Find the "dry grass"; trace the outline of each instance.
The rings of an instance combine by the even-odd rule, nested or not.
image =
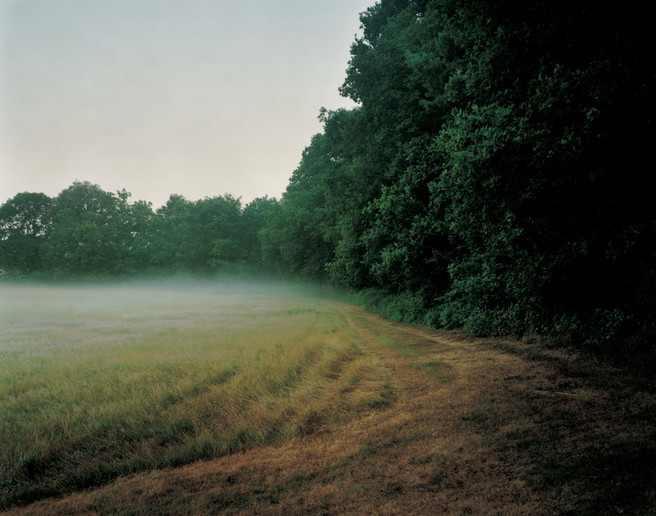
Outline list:
[[[296,425],[273,442],[252,441],[231,454],[178,467],[167,467],[125,475],[104,486],[8,511],[19,514],[375,514],[655,514],[656,503],[656,397],[654,386],[620,371],[581,356],[519,342],[474,339],[458,333],[433,331],[391,323],[353,306],[323,302],[316,311],[298,315],[311,318],[321,313],[343,323],[338,332],[350,342],[343,354],[332,353],[315,368],[320,385],[302,382],[281,401],[280,392],[253,403],[246,393],[240,400],[251,408],[243,413],[243,423],[257,421],[256,427],[283,428]],[[253,390],[246,384],[235,384],[234,396]],[[316,337],[317,326],[308,325],[304,339]],[[305,354],[294,347],[284,353],[299,353],[291,362],[298,363]],[[266,361],[250,381],[266,373]]]

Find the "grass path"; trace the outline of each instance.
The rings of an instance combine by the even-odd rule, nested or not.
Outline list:
[[[521,342],[471,338],[460,333],[426,330],[393,323],[353,306],[335,303],[360,341],[362,353],[333,372],[343,387],[334,403],[346,403],[372,392],[371,382],[382,386],[379,397],[367,400],[370,408],[342,421],[323,421],[320,414],[308,434],[207,461],[199,461],[185,466],[136,474],[96,489],[11,510],[9,514],[410,514],[656,514],[656,395],[653,388],[619,371],[562,351],[540,350]]]

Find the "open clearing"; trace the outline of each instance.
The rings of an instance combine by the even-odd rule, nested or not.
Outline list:
[[[428,330],[389,322],[356,306],[282,289],[229,289],[216,285],[134,285],[111,287],[64,288],[0,285],[0,506],[9,514],[445,514],[656,514],[656,393],[653,384],[585,357],[524,342],[473,338],[462,333]]]

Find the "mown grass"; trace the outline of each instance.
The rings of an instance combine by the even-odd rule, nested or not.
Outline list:
[[[287,437],[313,433],[329,422],[347,418],[352,413],[386,403],[392,395],[373,365],[369,372],[349,370],[348,366],[361,352],[359,342],[338,312],[312,297],[244,296],[205,289],[192,295],[185,291],[99,290],[86,290],[9,286],[0,286],[3,304],[0,350],[0,509],[101,484],[128,473],[184,464],[202,458],[215,457]],[[370,382],[353,397],[348,395],[368,374]]]

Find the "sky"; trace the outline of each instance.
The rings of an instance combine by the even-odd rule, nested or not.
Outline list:
[[[77,180],[93,182],[106,191],[127,190],[134,200],[146,200],[158,208],[174,193],[192,200],[231,193],[246,203],[260,196],[280,197],[312,136],[323,129],[318,119],[319,110],[355,106],[337,91],[344,81],[351,45],[360,31],[359,14],[376,1],[369,0],[0,0],[0,205],[19,192],[42,192],[53,197]]]

